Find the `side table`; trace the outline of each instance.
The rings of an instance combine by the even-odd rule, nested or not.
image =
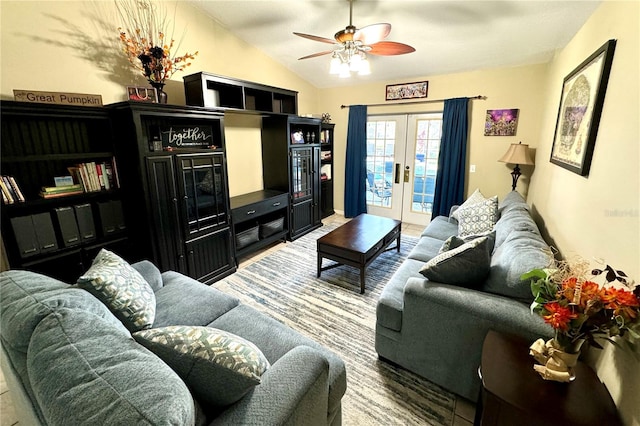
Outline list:
[[[481,393],[476,412],[475,425],[516,425],[520,426],[533,425],[576,425],[613,426],[622,424],[615,405],[605,386],[598,378],[593,370],[581,360],[575,368],[576,378],[572,383],[563,383],[543,380],[533,368],[534,360],[529,354],[530,343],[521,338],[489,330],[484,342],[479,372],[482,383]]]

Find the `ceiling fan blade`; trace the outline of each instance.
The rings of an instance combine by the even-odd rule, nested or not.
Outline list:
[[[302,33],[294,32],[292,33],[295,34],[295,35],[312,40],[331,44],[335,44],[335,40],[330,39],[323,37],[312,35]]]
[[[391,30],[391,24],[387,23],[379,23],[366,26],[356,31],[353,37],[354,40],[360,40],[363,44],[368,45],[380,42],[380,41],[385,39],[389,34]]]
[[[366,51],[367,54],[380,55],[386,56],[391,55],[398,55],[410,53],[415,51],[415,48],[406,44],[389,41],[380,41],[382,42],[375,43],[369,46],[371,49]]]
[[[301,57],[297,59],[300,60],[312,58],[329,54],[333,53],[333,50],[328,50],[330,51],[324,51]]]

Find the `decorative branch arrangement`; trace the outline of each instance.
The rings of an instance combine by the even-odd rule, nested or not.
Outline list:
[[[180,49],[180,41],[176,44],[174,37],[175,24],[167,16],[166,9],[158,2],[151,0],[116,0],[116,7],[124,25],[118,28],[124,52],[133,68],[140,71],[151,84],[162,84],[176,72],[184,70],[197,55],[198,51],[192,54],[188,52],[179,57],[171,51]]]

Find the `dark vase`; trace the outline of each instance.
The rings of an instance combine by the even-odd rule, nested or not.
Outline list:
[[[165,83],[159,82],[150,82],[150,83],[154,88],[156,92],[157,98],[157,102],[162,104],[166,104],[168,100],[168,96],[166,92],[162,91],[165,85]]]

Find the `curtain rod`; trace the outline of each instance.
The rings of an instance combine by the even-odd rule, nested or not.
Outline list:
[[[405,102],[387,103],[371,104],[367,104],[364,106],[371,107],[385,106],[402,105],[420,104],[429,103],[443,102],[447,99],[436,99],[432,100],[419,101]],[[482,94],[477,96],[467,98],[470,99],[478,99],[485,100],[488,98]],[[341,105],[341,109],[347,108],[353,105]]]

